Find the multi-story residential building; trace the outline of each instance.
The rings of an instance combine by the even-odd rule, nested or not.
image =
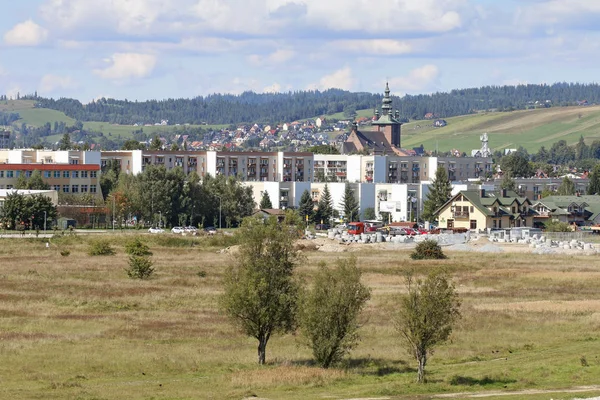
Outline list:
[[[10,143],[10,137],[11,133],[9,130],[1,129],[0,130],[0,149],[4,149],[9,147]]]
[[[3,148],[0,152],[0,163],[13,164],[70,164],[74,165],[83,164],[93,164],[100,165],[100,152],[96,151],[89,151],[71,150],[61,151],[45,150],[23,149],[7,150]]]
[[[194,171],[201,177],[208,175],[238,176],[244,181],[279,182],[308,182],[312,180],[313,172],[313,154],[297,152],[227,152],[205,151],[148,151],[136,150],[132,151],[102,151],[101,164],[104,169],[110,160],[118,161],[123,172],[136,174],[142,172],[148,165],[159,165],[169,170],[180,166],[186,174]]]
[[[100,173],[100,166],[97,164],[38,164],[30,163],[24,164],[18,163],[16,164],[0,164],[0,189],[10,189],[14,188],[20,176],[30,177],[34,171],[40,171],[42,175],[42,179],[51,186],[49,187],[57,192],[78,194],[82,193],[101,194],[99,183]]]

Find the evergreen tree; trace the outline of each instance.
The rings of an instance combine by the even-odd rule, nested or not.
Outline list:
[[[333,215],[333,204],[330,191],[326,183],[322,194],[318,203],[318,207],[317,212],[316,221],[322,223],[329,223]]]
[[[360,220],[359,209],[359,204],[354,195],[354,192],[350,186],[350,184],[346,183],[345,188],[344,194],[341,205],[344,211],[344,216],[347,222],[352,222]]]
[[[578,143],[575,146],[575,159],[577,160],[581,160],[589,157],[589,148],[586,144],[584,140],[583,136],[580,136]]]
[[[273,207],[268,191],[266,191],[266,190],[262,192],[262,195],[260,203],[260,209],[272,209]]]
[[[65,133],[59,143],[59,150],[70,150],[72,146],[71,143],[70,137],[68,133]]]
[[[303,221],[307,221],[307,219],[310,223],[313,219],[314,211],[314,204],[309,191],[305,190],[302,195],[299,203],[299,207],[298,212]],[[308,215],[308,220],[307,218]]]
[[[587,192],[590,195],[600,194],[600,164],[597,164],[594,168],[592,172],[589,176],[589,184]]]
[[[162,148],[163,144],[158,135],[156,135],[151,142],[150,146],[150,150],[154,150],[154,151],[163,149]]]
[[[432,221],[436,218],[435,211],[447,202],[451,196],[452,187],[447,175],[446,170],[442,167],[438,167],[436,171],[434,180],[432,182],[427,198],[424,202],[423,220]]]
[[[576,190],[575,189],[575,185],[573,181],[568,177],[565,176],[563,179],[561,184],[557,190],[557,195],[574,195]]]

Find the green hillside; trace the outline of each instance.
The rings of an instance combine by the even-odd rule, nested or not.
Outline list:
[[[575,144],[582,135],[588,144],[595,140],[600,140],[600,106],[588,107],[560,107],[544,109],[508,112],[487,113],[447,118],[448,126],[440,128],[431,127],[432,121],[415,121],[402,126],[402,147],[407,148],[415,147],[423,144],[426,149],[432,150],[437,148],[441,151],[456,149],[469,153],[471,149],[480,148],[480,135],[487,131],[490,147],[494,150],[508,148],[515,148],[522,146],[531,152],[536,152],[542,145],[548,148],[554,143],[560,140],[566,140],[569,145]]]

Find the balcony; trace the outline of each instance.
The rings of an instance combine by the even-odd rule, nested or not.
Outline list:
[[[469,211],[454,211],[452,214],[455,219],[468,219],[470,215]]]

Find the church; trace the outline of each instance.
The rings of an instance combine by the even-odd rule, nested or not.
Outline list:
[[[386,82],[385,94],[382,102],[381,113],[377,110],[370,131],[359,131],[357,123],[353,122],[350,134],[344,143],[342,143],[340,151],[342,154],[363,153],[367,152],[373,155],[407,155],[400,149],[401,141],[401,125],[399,111],[392,111],[392,101],[389,86]]]

